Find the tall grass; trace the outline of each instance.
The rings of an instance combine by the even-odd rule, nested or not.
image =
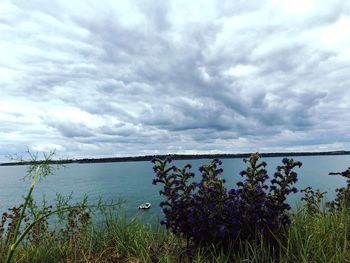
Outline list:
[[[51,236],[47,236],[37,243],[24,242],[20,244],[13,257],[14,262],[350,262],[350,247],[348,242],[350,226],[350,213],[346,210],[339,212],[330,212],[311,215],[300,209],[291,214],[294,223],[280,235],[276,237],[277,243],[273,246],[262,238],[253,241],[234,244],[230,247],[208,246],[186,247],[186,241],[171,234],[161,227],[142,224],[141,220],[137,218],[130,220],[124,216],[108,216],[103,227],[91,224],[77,235],[71,238],[65,238],[58,232]]]

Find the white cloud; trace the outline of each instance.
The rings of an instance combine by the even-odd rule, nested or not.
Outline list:
[[[28,147],[37,150],[56,148],[71,157],[148,154],[174,152],[236,152],[290,150],[348,149],[349,141],[350,93],[349,89],[350,25],[349,3],[341,0],[313,1],[176,1],[155,2],[151,1],[42,1],[5,0],[0,2],[0,156],[20,151]]]
[[[233,67],[230,67],[226,72],[225,70],[224,75],[226,75],[236,77],[253,77],[250,75],[254,75],[258,70],[255,66],[247,65],[237,65]]]

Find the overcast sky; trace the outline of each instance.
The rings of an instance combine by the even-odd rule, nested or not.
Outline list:
[[[249,152],[350,150],[350,1],[338,0],[270,0],[168,1],[162,0],[108,1],[0,0],[0,160],[4,162],[6,154],[23,153],[27,147],[33,151],[56,149],[60,156],[73,158],[84,157],[123,156],[165,153],[226,153]]]

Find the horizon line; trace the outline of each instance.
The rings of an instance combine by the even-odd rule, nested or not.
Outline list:
[[[96,163],[119,162],[144,161],[149,161],[155,158],[161,158],[170,157],[175,160],[198,159],[203,159],[220,158],[224,159],[233,158],[246,158],[250,156],[252,152],[248,153],[228,153],[188,154],[183,154],[179,153],[173,154],[170,153],[166,154],[140,155],[136,156],[114,157],[102,157],[80,158],[75,159],[75,158],[55,160],[51,160],[48,162],[54,164],[57,163]],[[335,151],[317,151],[313,152],[309,151],[301,152],[272,152],[258,153],[262,157],[276,157],[299,156],[309,156],[332,155],[350,155],[350,151],[340,150]],[[39,160],[35,161],[30,160],[26,161],[20,161],[8,162],[0,163],[0,167],[1,166],[24,165],[43,162],[45,160]]]

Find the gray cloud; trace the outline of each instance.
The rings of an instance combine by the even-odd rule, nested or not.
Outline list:
[[[178,152],[236,152],[290,150],[349,149],[349,106],[350,35],[347,29],[350,25],[349,3],[338,0],[318,2],[311,0],[305,2],[297,1],[233,1],[129,1],[121,4],[106,0],[102,6],[98,1],[17,1],[1,2],[0,15],[0,133],[0,155],[21,151],[27,147],[36,150],[55,149],[71,157],[148,154]]]

